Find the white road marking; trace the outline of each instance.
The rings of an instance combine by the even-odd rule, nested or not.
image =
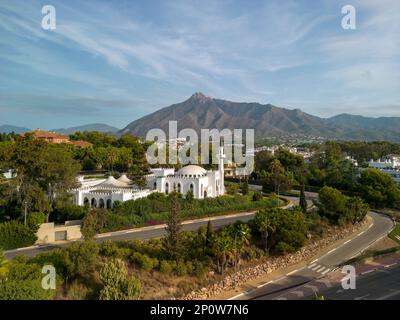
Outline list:
[[[228,299],[229,300],[233,300],[239,297],[244,295],[244,293],[241,293],[237,295]]]
[[[322,266],[319,265],[317,265],[311,269],[314,271],[315,271],[315,270],[320,268]]]
[[[364,231],[360,232],[357,236],[360,236],[365,233],[365,229]]]
[[[304,296],[304,293],[301,291],[291,291],[290,294],[294,294],[295,295],[299,298]]]
[[[320,267],[320,268],[316,270],[316,272],[320,272],[326,268],[327,267],[324,266]]]
[[[324,275],[330,271],[331,269],[328,268],[328,269],[322,272],[322,275]]]
[[[319,260],[317,259],[315,259],[315,260],[310,263],[313,264]]]
[[[275,298],[274,300],[289,300],[285,297],[277,297],[279,298]]]
[[[304,285],[304,287],[311,289],[313,292],[318,292],[318,287],[312,285],[306,284],[308,285]]]
[[[395,265],[397,265],[397,261],[396,263],[393,263],[388,265],[384,265],[385,268],[389,268]]]
[[[314,263],[310,265],[306,268],[310,269],[316,265],[316,263]]]
[[[352,239],[350,239],[348,240],[342,244],[344,245],[350,242]]]
[[[329,254],[337,250],[337,248],[335,248],[333,249],[326,253]]]
[[[371,294],[366,294],[366,295],[354,298],[354,300],[362,300],[366,297],[370,295]]]
[[[295,273],[299,271],[300,270],[296,269],[286,274],[288,276]]]
[[[260,288],[265,286],[274,282],[273,280],[268,282],[257,286],[257,288]]]
[[[375,269],[371,269],[371,270],[366,271],[360,274],[363,275],[376,271]]]
[[[400,294],[400,291],[399,290],[395,290],[393,289],[390,291],[394,291],[392,293],[388,294],[377,299],[375,300],[384,300],[393,296],[395,296],[399,294]]]

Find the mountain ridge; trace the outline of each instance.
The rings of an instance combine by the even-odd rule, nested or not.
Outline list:
[[[215,128],[221,130],[225,128],[231,129],[243,129],[254,128],[256,138],[262,138],[273,135],[274,136],[294,134],[319,136],[332,139],[385,140],[400,142],[400,117],[382,117],[376,118],[354,115],[342,114],[328,118],[323,118],[306,113],[297,108],[293,109],[282,108],[271,104],[262,104],[255,102],[235,102],[209,97],[197,91],[188,99],[180,103],[170,105],[129,123],[126,127],[119,131],[120,134],[129,133],[139,136],[144,137],[150,129],[159,128],[168,133],[168,121],[177,120],[178,130],[185,128],[191,128],[198,132],[203,128]]]

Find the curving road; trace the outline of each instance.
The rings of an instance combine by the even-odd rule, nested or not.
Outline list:
[[[230,299],[255,299],[263,300],[278,299],[284,297],[287,292],[296,292],[295,288],[301,286],[308,286],[312,289],[311,281],[318,279],[323,282],[325,277],[334,270],[342,263],[359,254],[380,238],[386,236],[393,227],[393,222],[389,217],[372,212],[368,213],[373,221],[367,230],[360,231],[351,238],[319,257],[317,257],[305,267],[291,272],[278,279],[249,290]],[[288,298],[295,299],[295,294]]]

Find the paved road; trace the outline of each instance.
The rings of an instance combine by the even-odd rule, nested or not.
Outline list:
[[[153,238],[159,238],[165,236],[165,225],[158,225],[156,226],[148,227],[126,230],[102,234],[96,236],[96,241],[101,242],[108,240],[118,241],[138,239],[143,240]],[[207,224],[210,219],[214,228],[217,229],[229,224],[239,221],[246,222],[253,219],[256,211],[247,212],[223,216],[218,216],[188,221],[183,222],[183,231],[195,231],[200,227]],[[31,257],[41,253],[68,246],[71,242],[62,243],[51,245],[41,245],[13,250],[5,251],[5,255],[9,260],[19,255],[23,255]],[[294,197],[283,197],[291,201],[292,204],[298,203],[298,198]]]
[[[356,288],[344,290],[340,284],[319,292],[328,300],[400,300],[400,267],[398,264],[394,267],[384,268],[380,268],[373,272],[360,276],[356,278]],[[302,299],[310,300],[314,298],[314,294],[310,294]]]
[[[368,230],[360,231],[356,236],[311,262],[309,265],[301,269],[292,271],[285,276],[272,282],[262,285],[257,288],[248,291],[230,299],[255,299],[268,300],[280,297],[294,288],[301,285],[310,285],[309,283],[317,279],[323,282],[325,277],[331,272],[336,269],[339,264],[359,254],[368,247],[376,240],[386,235],[393,226],[392,220],[385,216],[370,211],[369,215],[373,218],[373,223]]]

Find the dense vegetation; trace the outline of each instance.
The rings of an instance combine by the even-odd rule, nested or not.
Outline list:
[[[262,180],[263,190],[267,192],[282,192],[290,190],[294,187],[304,189],[306,185],[308,190],[317,191],[322,187],[327,186],[340,190],[347,195],[360,197],[373,207],[398,207],[400,203],[400,190],[398,186],[389,175],[374,169],[356,167],[348,156],[352,156],[362,164],[368,159],[386,156],[391,153],[400,151],[399,145],[385,142],[368,143],[360,142],[327,142],[321,145],[308,146],[315,152],[306,163],[302,156],[295,155],[284,149],[279,149],[273,156],[268,150],[257,153],[255,159],[255,170],[250,179]]]

